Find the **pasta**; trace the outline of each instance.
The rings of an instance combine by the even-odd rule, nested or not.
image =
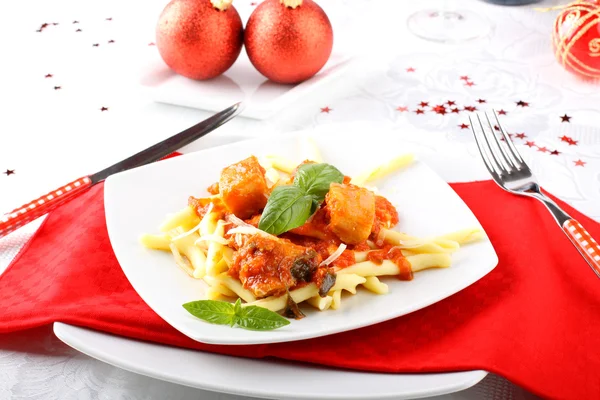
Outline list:
[[[353,296],[363,289],[381,296],[391,290],[384,280],[390,277],[411,281],[414,273],[427,269],[451,267],[453,253],[463,245],[480,240],[485,236],[479,228],[464,229],[439,236],[417,237],[391,229],[398,223],[398,212],[388,200],[366,185],[409,165],[415,158],[410,154],[401,155],[352,178],[345,176],[333,166],[322,163],[322,157],[312,138],[301,143],[308,155],[301,165],[279,155],[269,155],[260,160],[252,156],[224,169],[218,183],[208,188],[213,196],[189,199],[188,206],[171,215],[160,225],[158,234],[143,234],[139,241],[146,248],[171,252],[177,265],[191,277],[203,281],[208,287],[205,293],[208,300],[243,301],[243,306],[254,305],[299,318],[303,316],[296,304],[305,303],[319,311],[336,310],[342,306],[342,292]],[[282,208],[280,197],[293,204]]]

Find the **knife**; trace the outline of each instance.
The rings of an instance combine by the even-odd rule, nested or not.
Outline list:
[[[86,191],[94,185],[103,181],[111,175],[154,162],[172,153],[176,150],[204,136],[227,122],[239,114],[243,108],[243,103],[239,102],[203,121],[144,150],[94,174],[82,177],[17,208],[0,218],[0,238],[28,223],[42,216]]]

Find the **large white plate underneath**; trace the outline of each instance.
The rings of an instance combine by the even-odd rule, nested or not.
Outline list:
[[[320,400],[381,399],[406,399],[428,397],[464,390],[476,384],[486,376],[486,371],[475,371],[427,374],[386,374],[350,371],[274,360],[257,360],[232,357],[142,342],[57,322],[54,326],[54,331],[58,338],[68,345],[90,356],[123,369],[162,380],[210,391],[254,397],[274,399],[316,399]]]

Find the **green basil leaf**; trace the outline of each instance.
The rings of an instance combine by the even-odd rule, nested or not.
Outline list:
[[[231,324],[234,322],[235,308],[233,304],[224,301],[206,300],[200,300],[183,304],[183,307],[191,314],[198,318],[210,323],[224,325]]]
[[[248,306],[242,308],[239,313],[236,314],[236,324],[242,328],[252,330],[263,331],[276,329],[290,324],[290,321],[275,312],[269,310],[258,306]]]
[[[274,189],[271,194],[259,222],[258,228],[273,235],[277,235],[303,225],[309,217],[311,212],[312,199],[302,188],[292,185],[286,186],[279,186]]]
[[[328,193],[331,182],[342,183],[345,176],[335,167],[326,163],[320,163],[318,164],[303,164],[298,169],[294,181],[294,185],[304,188],[307,194],[313,196],[316,200],[320,202],[324,200],[325,196]]]

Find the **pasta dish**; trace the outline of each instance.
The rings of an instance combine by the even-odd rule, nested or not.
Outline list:
[[[419,238],[395,229],[402,225],[396,207],[370,184],[409,165],[413,159],[412,155],[399,156],[375,168],[353,177],[347,176],[334,166],[323,162],[314,146],[312,154],[299,164],[279,156],[249,157],[224,168],[218,180],[207,189],[210,195],[189,198],[185,208],[167,217],[160,227],[161,234],[144,234],[140,242],[147,248],[171,252],[177,265],[193,278],[203,280],[208,286],[206,294],[208,300],[242,301],[241,307],[258,306],[297,319],[305,316],[298,304],[305,303],[321,311],[340,308],[343,293],[355,294],[361,288],[377,294],[386,294],[389,289],[384,279],[412,280],[415,273],[426,269],[450,267],[453,255],[462,245],[481,239],[484,233],[477,227],[434,237]]]

